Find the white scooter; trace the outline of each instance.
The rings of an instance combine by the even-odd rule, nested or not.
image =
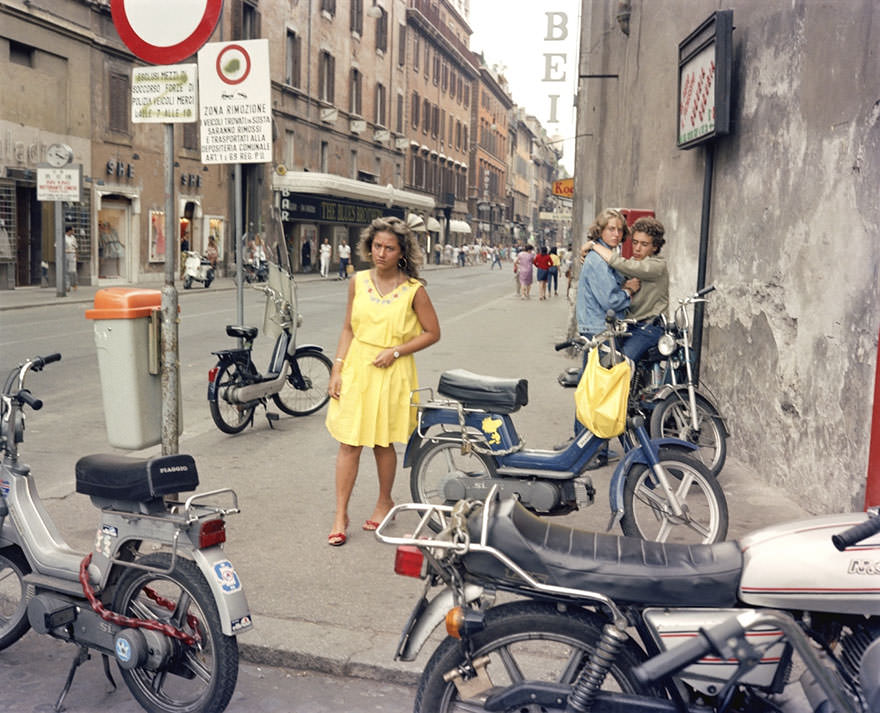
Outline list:
[[[189,250],[183,253],[185,257],[184,268],[184,289],[191,289],[193,282],[199,282],[204,284],[205,288],[209,288],[215,277],[214,270],[210,262],[206,258],[201,256],[198,252]]]
[[[237,634],[252,628],[252,619],[241,583],[222,546],[226,539],[225,516],[239,511],[236,493],[229,488],[191,495],[179,503],[173,494],[193,491],[199,483],[196,467],[191,455],[171,455],[140,459],[111,454],[85,456],[76,463],[76,492],[89,496],[100,512],[94,548],[89,554],[74,551],[67,545],[42,504],[30,468],[18,460],[18,444],[24,440],[24,404],[38,411],[43,405],[25,386],[26,375],[61,359],[60,353],[28,359],[10,373],[0,396],[0,448],[3,458],[0,468],[0,651],[12,645],[30,629],[77,645],[79,649],[54,709],[60,711],[78,666],[88,660],[90,649],[102,654],[105,674],[115,689],[108,658],[115,658],[126,684],[141,706],[152,713],[221,713],[234,693],[238,670]]]

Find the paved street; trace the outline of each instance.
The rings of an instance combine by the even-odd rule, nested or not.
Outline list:
[[[301,419],[281,417],[273,431],[259,414],[254,427],[237,436],[223,435],[212,424],[204,397],[207,368],[213,363],[209,352],[227,343],[222,324],[233,321],[233,292],[208,290],[181,296],[181,353],[185,428],[179,448],[196,456],[203,490],[231,485],[238,492],[243,513],[229,519],[227,550],[245,586],[257,626],[239,639],[245,657],[254,664],[308,669],[338,676],[358,676],[388,683],[412,684],[428,659],[430,644],[413,664],[392,661],[399,633],[420,590],[422,582],[393,575],[393,552],[358,527],[372,510],[376,492],[375,466],[366,452],[351,507],[352,525],[347,546],[329,549],[326,539],[333,510],[333,477],[336,446],[323,427],[323,413]],[[529,379],[529,405],[514,418],[530,447],[551,447],[571,429],[573,391],[563,391],[556,382],[557,373],[573,362],[551,346],[565,335],[569,309],[563,296],[546,301],[515,299],[512,273],[478,266],[459,269],[445,268],[426,272],[429,292],[437,307],[443,333],[441,342],[417,357],[422,385],[433,387],[444,368],[462,367],[480,373]],[[62,351],[64,360],[31,380],[32,391],[46,401],[46,408],[30,417],[23,453],[33,469],[49,510],[75,548],[90,547],[96,517],[86,498],[73,493],[73,466],[77,458],[92,451],[109,451],[103,429],[91,324],[82,319],[83,304],[0,312],[0,351],[7,364],[26,354]],[[731,538],[762,525],[805,514],[738,462],[734,441],[722,481],[731,508]],[[344,302],[344,284],[303,279],[300,285],[300,308],[305,320],[298,341],[320,343],[333,355]],[[608,521],[607,488],[611,467],[593,472],[598,502],[586,511],[566,516],[573,525],[604,530]],[[399,468],[394,494],[398,502],[409,500],[408,472]],[[255,710],[235,698],[230,711]],[[259,316],[258,303],[249,301],[248,319]],[[0,656],[0,663],[17,654],[14,648]],[[58,685],[54,680],[45,691],[54,697]],[[408,523],[397,523],[401,533]]]

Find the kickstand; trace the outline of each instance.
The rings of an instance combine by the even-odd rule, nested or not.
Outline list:
[[[275,427],[273,422],[279,420],[279,415],[275,413],[267,411],[265,415],[267,419],[270,429],[274,430]]]
[[[102,654],[102,658],[103,668],[105,675],[111,686],[110,693],[117,691],[117,687],[111,673],[110,664],[110,659],[106,654]]]
[[[79,666],[90,659],[89,649],[85,646],[80,646],[76,656],[73,661],[71,666],[64,686],[55,704],[54,710],[58,713],[64,709],[63,702],[72,685],[74,676]]]

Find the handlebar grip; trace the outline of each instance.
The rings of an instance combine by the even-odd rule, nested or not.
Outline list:
[[[616,314],[613,309],[609,309],[606,313],[605,318],[605,322],[610,325],[614,324],[616,321]]]
[[[849,528],[843,532],[832,536],[832,543],[837,550],[844,551],[848,546],[856,544],[869,537],[880,532],[880,516],[873,517],[864,522]]]
[[[634,677],[643,684],[649,684],[678,671],[712,651],[712,645],[702,630],[696,637],[688,640],[650,659],[632,670]]]
[[[708,294],[716,289],[715,285],[710,285],[703,288],[696,293],[696,296],[702,296]]]
[[[574,344],[572,340],[568,340],[563,342],[555,344],[554,350],[559,351],[572,346]]]
[[[62,356],[60,353],[54,353],[49,355],[39,358],[40,366],[44,366],[61,360]]]
[[[40,410],[43,406],[43,402],[38,398],[34,397],[30,391],[26,389],[23,389],[19,392],[18,397],[19,401],[30,406],[35,411]]]

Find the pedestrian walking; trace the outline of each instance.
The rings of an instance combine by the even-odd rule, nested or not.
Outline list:
[[[522,250],[517,255],[514,261],[514,271],[517,275],[519,281],[520,293],[520,299],[530,299],[530,290],[533,280],[533,267],[534,259],[533,246],[527,243]]]
[[[558,296],[558,283],[559,269],[561,264],[561,260],[558,254],[556,245],[549,249],[549,255],[551,259],[551,264],[548,270],[548,280],[547,284],[548,298],[552,292],[553,296]]]
[[[440,340],[440,329],[436,313],[418,272],[422,257],[416,237],[404,221],[395,217],[376,218],[362,231],[359,246],[362,257],[372,262],[373,268],[357,272],[349,287],[348,304],[328,388],[331,399],[326,420],[328,431],[340,443],[336,463],[336,511],[327,544],[334,546],[346,544],[349,521],[348,506],[357,476],[361,452],[364,446],[373,448],[379,483],[379,493],[373,513],[362,525],[363,530],[374,530],[393,506],[391,494],[398,462],[393,442],[406,442],[415,425],[416,409],[410,404],[411,392],[419,387],[413,354]]]
[[[539,300],[545,300],[547,296],[547,284],[549,269],[552,263],[547,246],[541,246],[538,254],[534,259],[534,264],[537,269],[537,279],[539,286]]]
[[[338,252],[340,261],[339,270],[339,279],[348,279],[348,267],[350,262],[351,248],[347,241],[340,244],[338,248]]]
[[[492,261],[490,267],[490,271],[497,263],[499,270],[503,270],[501,259],[501,251],[500,247],[491,247],[492,257]]]
[[[73,227],[69,226],[66,230],[64,239],[65,253],[64,267],[65,273],[65,289],[69,291],[71,289],[76,290],[78,286],[77,261],[77,252],[78,246]]]
[[[319,249],[320,273],[322,278],[328,277],[332,249],[327,238],[324,238]]]

